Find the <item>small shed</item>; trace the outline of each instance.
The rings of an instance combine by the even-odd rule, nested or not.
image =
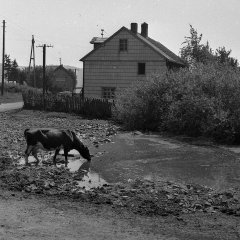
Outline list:
[[[76,84],[76,81],[70,71],[63,67],[62,63],[61,65],[57,67],[54,71],[52,76],[50,80],[51,86],[51,88],[58,92],[63,91],[71,91],[71,93],[74,89]]]

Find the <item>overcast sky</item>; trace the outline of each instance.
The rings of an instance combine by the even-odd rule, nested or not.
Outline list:
[[[53,45],[53,48],[47,48],[47,64],[59,65],[59,57],[64,65],[69,65],[77,67],[83,67],[79,59],[89,52],[93,47],[89,42],[94,36],[101,36],[101,29],[105,29],[104,37],[109,37],[115,32],[123,26],[130,28],[130,23],[135,22],[139,24],[138,30],[140,31],[140,23],[147,22],[149,26],[148,28],[149,36],[163,44],[178,55],[178,53],[185,36],[189,36],[189,24],[191,24],[197,29],[199,34],[203,33],[203,44],[208,40],[210,45],[214,49],[223,46],[232,50],[232,57],[237,58],[240,62],[240,0],[147,0],[0,0],[0,21],[6,20],[6,48],[5,52],[13,59],[15,58],[20,66],[28,65],[30,56],[31,42],[32,35],[35,35],[36,46],[44,43]],[[42,65],[42,48],[35,48],[36,60],[36,65]],[[0,42],[0,51],[2,55],[2,29],[1,27]]]

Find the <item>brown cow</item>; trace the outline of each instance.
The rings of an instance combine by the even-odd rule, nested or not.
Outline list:
[[[28,158],[31,152],[37,161],[37,165],[39,164],[39,160],[37,156],[37,152],[39,148],[50,151],[51,150],[55,150],[55,154],[53,160],[54,165],[56,165],[56,157],[62,147],[64,151],[65,161],[66,168],[68,163],[67,157],[70,150],[74,149],[78,151],[82,157],[91,162],[91,156],[87,147],[83,145],[83,144],[76,135],[75,132],[68,130],[51,129],[43,128],[38,129],[25,129],[24,134],[27,144],[27,148],[25,152],[26,157],[25,158],[25,164],[28,165]]]

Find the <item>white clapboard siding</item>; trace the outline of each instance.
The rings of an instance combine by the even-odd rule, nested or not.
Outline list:
[[[146,77],[156,72],[165,72],[167,68],[166,65],[166,60],[152,49],[127,31],[123,29],[123,30],[113,37],[102,46],[90,54],[84,61],[84,96],[90,98],[102,98],[102,87],[114,87],[118,93],[122,89],[129,87],[134,82],[138,80],[145,80]],[[119,52],[119,39],[124,39],[124,38],[128,39],[128,51],[124,52]],[[146,75],[138,75],[138,63],[141,62],[146,64]]]

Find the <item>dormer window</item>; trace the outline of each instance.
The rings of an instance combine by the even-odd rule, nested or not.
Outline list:
[[[119,51],[127,51],[128,49],[128,40],[126,39],[119,39]]]

